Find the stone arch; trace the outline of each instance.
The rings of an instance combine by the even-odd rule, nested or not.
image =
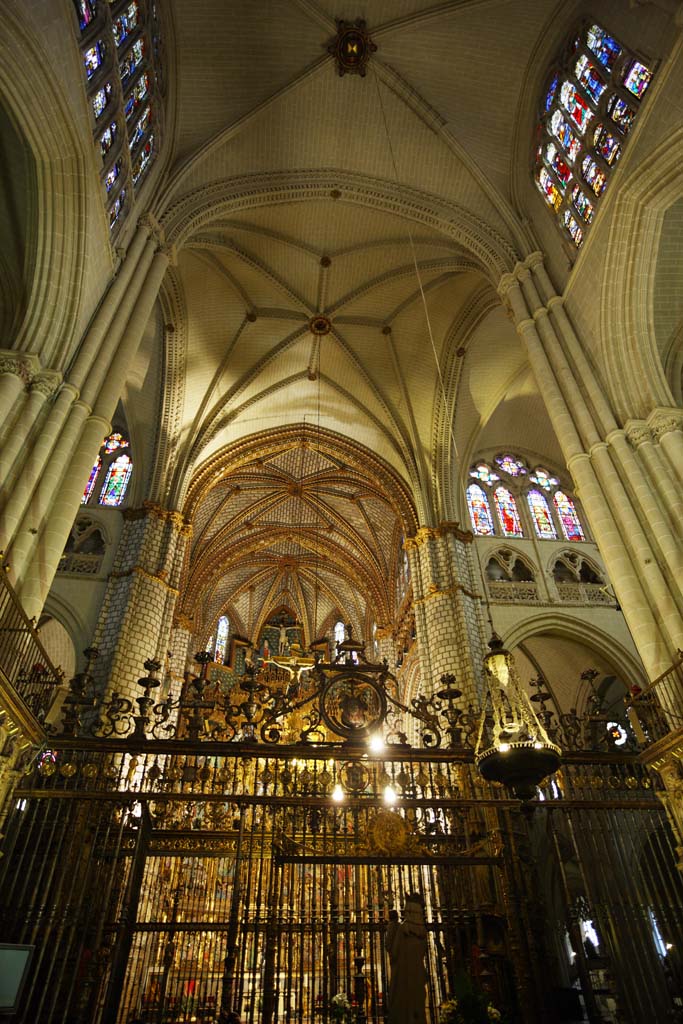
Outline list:
[[[532,613],[509,628],[502,637],[506,646],[512,649],[520,645],[526,640],[539,635],[553,635],[578,642],[602,656],[626,679],[643,687],[649,684],[642,665],[634,655],[609,633],[595,625],[570,614],[545,610],[536,614]]]
[[[672,393],[659,352],[653,326],[653,293],[658,249],[665,213],[675,202],[683,197],[683,179],[680,168],[683,157],[683,127],[680,127],[640,163],[614,197],[610,229],[602,278],[601,335],[607,385],[621,422],[634,417],[646,418],[654,407],[674,405]]]
[[[178,199],[159,215],[168,242],[180,248],[193,234],[216,218],[263,206],[332,198],[355,206],[368,207],[403,217],[410,221],[435,229],[450,239],[454,239],[475,258],[495,287],[503,273],[511,271],[519,257],[510,243],[493,228],[454,202],[393,182],[341,170],[309,170],[242,176],[199,188]]]
[[[35,162],[35,177],[31,215],[31,253],[27,261],[27,279],[30,283],[23,317],[17,328],[13,344],[16,349],[40,355],[42,365],[60,366],[64,361],[76,324],[85,268],[86,205],[89,181],[88,159],[78,134],[69,104],[50,72],[51,64],[39,41],[11,10],[3,10],[3,31],[0,35],[0,100],[9,112],[17,131],[23,136]]]

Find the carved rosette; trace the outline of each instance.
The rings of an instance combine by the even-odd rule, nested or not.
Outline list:
[[[335,59],[337,66],[338,74],[342,76],[347,73],[357,74],[364,78],[367,68],[367,64],[372,53],[376,52],[377,47],[371,39],[366,27],[366,22],[362,19],[357,19],[352,22],[339,19],[337,23],[337,37],[328,47],[328,51]]]

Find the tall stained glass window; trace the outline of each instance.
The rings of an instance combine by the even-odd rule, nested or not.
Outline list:
[[[536,156],[535,181],[556,221],[569,248],[578,249],[583,245],[587,230],[594,220],[598,202],[606,190],[643,97],[653,79],[653,69],[627,50],[602,26],[592,24],[573,34],[571,46],[564,47],[562,56],[548,76],[539,106],[540,126],[535,138]]]
[[[98,455],[90,473],[90,475],[81,500],[81,504],[87,504],[93,493],[96,481],[101,468],[102,462],[101,457]]]
[[[229,631],[229,619],[225,616],[221,616],[218,620],[216,634],[216,638],[214,652],[214,661],[220,664],[224,664],[226,657],[227,643]]]
[[[494,490],[494,501],[496,508],[503,535],[507,537],[523,537],[523,532],[515,500],[511,493],[504,487],[500,486]]]
[[[132,470],[132,462],[129,456],[121,453],[109,466],[99,498],[99,503],[106,506],[118,507],[123,501]]]
[[[102,8],[108,7],[104,0],[74,0],[81,31],[89,34],[81,45],[86,90],[91,111],[93,135],[102,157],[101,179],[111,232],[115,235],[132,207],[154,161],[162,137],[164,78],[162,72],[163,50],[156,4],[132,0],[108,0],[112,18],[102,16]],[[123,153],[127,143],[131,159]]]
[[[547,502],[544,496],[539,490],[534,489],[527,492],[527,499],[537,536],[541,539],[556,539],[557,535]]]
[[[569,541],[583,541],[585,538],[574,504],[570,498],[562,491],[558,491],[554,493],[553,502],[558,515],[564,536]]]
[[[495,532],[487,495],[483,488],[477,484],[471,484],[467,489],[467,499],[473,531],[477,536],[493,536]]]

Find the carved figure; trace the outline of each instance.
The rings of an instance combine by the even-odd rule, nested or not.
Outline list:
[[[388,996],[388,1024],[426,1024],[425,1007],[427,977],[425,963],[427,948],[427,938],[422,901],[418,894],[407,894],[403,922],[399,923],[396,914],[388,924],[385,939],[386,948],[390,959],[391,973]]]

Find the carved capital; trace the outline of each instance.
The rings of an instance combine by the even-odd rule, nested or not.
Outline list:
[[[48,398],[56,391],[61,381],[61,374],[51,371],[43,371],[33,375],[30,382],[30,390],[38,392]]]
[[[190,633],[193,631],[194,625],[191,618],[181,613],[177,613],[173,621],[173,628],[185,630]]]
[[[647,424],[643,421],[629,421],[625,426],[625,434],[632,447],[637,448],[644,444],[653,442],[653,436],[651,431]]]
[[[659,442],[664,435],[677,431],[683,430],[683,412],[679,413],[675,411],[660,411],[651,416],[649,422],[651,431],[655,440]]]
[[[19,359],[12,356],[4,355],[0,357],[0,375],[14,375],[26,380],[27,374],[25,364]]]

